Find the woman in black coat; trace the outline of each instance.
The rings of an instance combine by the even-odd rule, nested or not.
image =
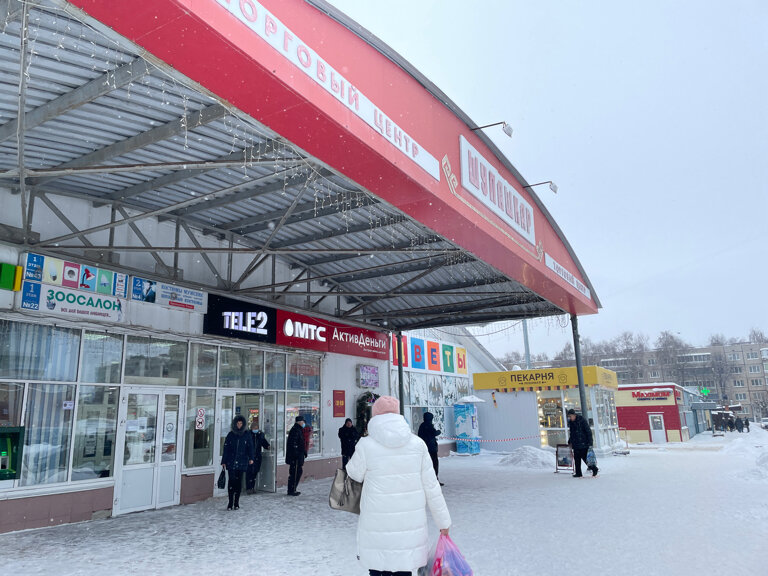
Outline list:
[[[338,436],[341,442],[341,447],[343,466],[345,470],[348,462],[354,453],[356,444],[360,437],[360,435],[356,428],[355,428],[351,419],[347,418],[344,425],[338,429]]]
[[[256,421],[252,422],[251,432],[253,437],[255,453],[253,463],[248,467],[246,477],[246,490],[249,494],[255,491],[255,487],[256,479],[260,470],[262,459],[262,449],[270,450],[270,445],[263,432],[259,430]]]
[[[304,435],[305,418],[300,415],[296,417],[294,425],[289,432],[285,449],[285,460],[289,467],[288,492],[288,496],[297,496],[301,494],[296,489],[302,476],[304,459],[307,457],[307,446]]]
[[[227,472],[228,478],[228,506],[226,510],[239,509],[239,499],[245,474],[249,465],[253,464],[255,454],[254,449],[253,436],[246,428],[246,422],[244,416],[238,415],[233,420],[230,431],[227,436],[224,443],[221,464]]]
[[[426,444],[432,463],[435,474],[439,479],[439,472],[438,449],[437,437],[441,435],[441,431],[436,429],[433,423],[434,415],[430,412],[425,412],[423,416],[424,420],[420,425],[418,431],[418,435]],[[445,484],[440,482],[441,486]]]

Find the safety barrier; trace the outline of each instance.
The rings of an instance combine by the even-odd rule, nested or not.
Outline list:
[[[498,443],[515,441],[531,439],[540,439],[540,435],[534,435],[532,436],[527,436],[510,438],[502,439],[485,439],[475,438],[453,437],[440,437],[439,440],[452,440],[468,442],[489,443]]]

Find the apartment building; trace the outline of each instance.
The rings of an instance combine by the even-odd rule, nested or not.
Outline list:
[[[679,349],[654,349],[608,354],[584,354],[583,364],[594,364],[616,372],[619,384],[634,384],[660,382],[673,382],[686,387],[694,387],[701,391],[709,391],[708,397],[720,403],[732,405],[741,404],[742,414],[751,420],[768,416],[768,388],[765,383],[768,376],[768,343],[740,343]],[[575,366],[575,360],[551,360],[534,364],[535,368]]]

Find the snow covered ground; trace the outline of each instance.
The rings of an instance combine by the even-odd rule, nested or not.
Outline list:
[[[724,439],[702,434],[687,443],[663,447],[635,446],[629,456],[608,456],[600,459],[600,477],[575,479],[568,473],[554,474],[554,456],[550,452],[527,448],[506,456],[487,453],[473,457],[453,457],[441,460],[441,480],[454,523],[451,534],[479,576],[562,574],[576,575],[681,576],[727,571],[748,574],[768,574],[768,433],[753,426],[750,434],[728,433]],[[362,576],[367,574],[355,561],[356,516],[328,509],[327,498],[330,480],[302,483],[300,498],[288,498],[283,494],[246,496],[239,512],[225,512],[225,500],[215,499],[192,505],[79,524],[0,535],[2,573],[24,575],[95,575],[114,574],[211,575],[239,573],[255,576]]]

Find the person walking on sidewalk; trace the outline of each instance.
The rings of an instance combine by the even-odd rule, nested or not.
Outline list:
[[[286,455],[285,462],[289,465],[288,496],[297,496],[301,494],[296,489],[300,481],[302,474],[304,461],[307,456],[307,445],[304,436],[303,428],[306,424],[303,416],[300,415],[295,417],[295,423],[289,432],[286,444]]]
[[[233,420],[230,431],[225,440],[222,453],[221,465],[227,471],[228,481],[228,503],[227,510],[238,510],[240,497],[245,475],[249,465],[253,464],[254,454],[253,436],[246,428],[246,419],[239,414]]]
[[[750,422],[748,417],[745,417],[744,420],[743,424],[746,431],[748,433],[750,432],[749,425],[750,427]]]
[[[582,477],[582,470],[581,465],[582,461],[587,464],[587,455],[588,451],[592,446],[592,433],[588,423],[582,416],[576,413],[574,409],[568,409],[567,414],[569,422],[569,438],[568,443],[573,449],[575,469],[574,477]],[[587,469],[591,470],[594,478],[598,473],[598,467],[587,465]]]
[[[338,434],[341,444],[341,448],[343,468],[345,469],[348,462],[354,453],[356,444],[360,438],[360,434],[354,426],[351,419],[347,418],[343,426],[338,429]]]
[[[735,421],[735,427],[738,432],[742,434],[744,426],[743,420],[741,418],[741,417],[737,417]]]
[[[438,448],[437,438],[442,432],[436,429],[433,423],[434,415],[430,412],[425,412],[423,421],[419,427],[418,431],[418,435],[426,445],[430,457],[432,462],[435,474],[439,482],[439,471]],[[441,481],[440,486],[444,485]]]
[[[428,563],[429,537],[425,504],[429,508],[436,525],[442,534],[448,535],[451,519],[425,444],[412,433],[408,424],[399,412],[399,400],[389,396],[380,396],[372,406],[372,417],[368,424],[368,436],[359,440],[354,454],[347,465],[347,473],[352,479],[363,483],[357,535],[358,558],[371,576],[410,576]]]

